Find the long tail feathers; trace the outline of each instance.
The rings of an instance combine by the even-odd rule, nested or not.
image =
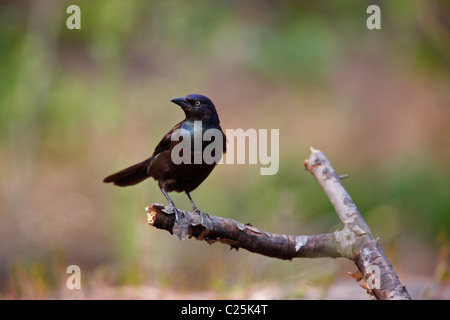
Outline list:
[[[149,177],[148,171],[148,166],[152,158],[147,159],[147,160],[124,169],[105,178],[102,182],[108,183],[112,183],[118,186],[127,186],[134,185],[144,180]]]

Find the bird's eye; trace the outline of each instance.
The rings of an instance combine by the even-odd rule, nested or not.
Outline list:
[[[197,100],[194,102],[195,106],[200,106],[201,102],[198,100]]]

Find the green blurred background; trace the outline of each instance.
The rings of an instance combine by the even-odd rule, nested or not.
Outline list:
[[[0,1],[0,298],[238,298],[355,298],[354,292],[346,296],[347,288],[369,298],[345,273],[357,269],[351,262],[340,259],[298,259],[290,262],[258,256],[244,250],[230,251],[228,246],[191,240],[180,241],[168,233],[148,226],[144,208],[153,202],[166,203],[153,179],[126,189],[103,184],[103,177],[149,156],[164,133],[184,117],[182,111],[168,100],[191,93],[205,94],[215,102],[223,128],[280,129],[280,169],[275,176],[260,176],[259,165],[222,165],[192,194],[199,208],[213,215],[228,217],[275,233],[298,234],[329,233],[342,226],[320,187],[303,167],[310,145],[323,151],[340,174],[349,173],[344,183],[403,282],[415,298],[447,298],[450,222],[450,72],[450,5],[448,1],[404,0],[378,1],[130,1],[120,0],[74,1],[11,1]],[[66,268],[73,263],[82,268],[82,291],[66,289]],[[381,30],[366,29],[366,9],[371,3],[381,6]],[[67,6],[74,3],[81,7],[81,30],[67,30]],[[191,208],[184,194],[171,194],[178,207]]]

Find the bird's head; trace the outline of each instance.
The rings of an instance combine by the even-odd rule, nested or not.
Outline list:
[[[200,121],[205,122],[212,125],[219,125],[219,119],[214,105],[212,101],[207,97],[203,95],[195,94],[191,94],[184,97],[175,98],[170,101],[174,103],[181,107],[185,113],[187,121]]]

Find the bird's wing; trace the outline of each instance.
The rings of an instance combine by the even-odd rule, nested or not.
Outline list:
[[[162,152],[170,149],[172,141],[171,138],[174,131],[180,129],[184,121],[184,120],[174,126],[162,139],[156,147],[152,156],[154,157]]]

